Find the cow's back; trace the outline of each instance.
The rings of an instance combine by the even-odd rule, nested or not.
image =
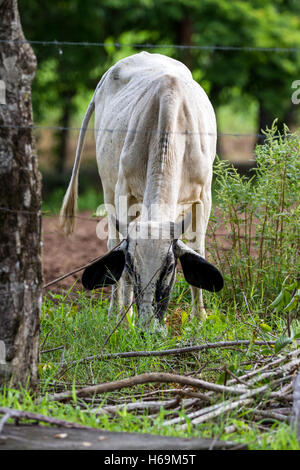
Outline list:
[[[210,167],[215,153],[215,137],[216,129],[214,112],[205,92],[193,79],[187,67],[180,62],[165,56],[142,52],[120,61],[108,71],[96,95],[96,104],[95,119],[97,158],[100,175],[103,185],[114,190],[121,172],[122,178],[126,179],[131,190],[135,192],[134,196],[142,201],[145,188],[149,159],[155,159],[158,145],[163,145],[163,140],[166,133],[174,136],[178,157],[185,166],[184,172],[185,178],[189,178],[186,167],[191,168],[192,176],[195,181],[203,179],[206,167]],[[190,198],[187,193],[184,198]],[[187,186],[184,181],[182,187]]]

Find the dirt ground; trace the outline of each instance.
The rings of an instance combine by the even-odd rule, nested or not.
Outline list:
[[[73,270],[86,264],[93,259],[101,255],[107,251],[106,242],[99,239],[96,235],[96,228],[98,220],[91,217],[91,213],[87,212],[82,212],[78,214],[75,231],[70,237],[66,237],[59,228],[59,222],[58,217],[43,217],[43,253],[42,257],[43,261],[44,283],[45,284]],[[78,272],[48,288],[57,292],[63,289],[69,289],[77,279],[78,288],[82,288],[80,280],[82,272]]]

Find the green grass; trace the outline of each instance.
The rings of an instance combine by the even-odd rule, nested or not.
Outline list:
[[[227,414],[216,420],[184,430],[165,425],[165,418],[172,412],[163,410],[154,418],[146,414],[140,415],[123,411],[113,417],[105,416],[96,417],[90,410],[107,402],[107,398],[126,396],[129,401],[136,401],[135,395],[158,389],[155,385],[140,385],[109,394],[104,394],[102,403],[85,402],[78,397],[71,403],[50,402],[47,397],[59,384],[62,388],[71,389],[81,385],[111,381],[146,372],[163,371],[181,374],[188,374],[203,368],[200,378],[221,383],[223,379],[222,367],[226,365],[236,374],[247,371],[248,366],[245,362],[255,362],[258,352],[265,356],[273,352],[263,348],[252,348],[225,350],[217,349],[186,356],[145,357],[125,359],[100,360],[74,365],[61,375],[60,363],[63,349],[42,353],[39,369],[41,381],[38,396],[44,398],[40,404],[36,403],[34,395],[24,389],[19,391],[7,389],[2,392],[0,400],[1,405],[36,412],[106,430],[150,433],[170,436],[219,438],[248,444],[251,449],[300,449],[295,436],[289,426],[274,422],[268,431],[262,432],[256,424],[252,423],[250,416],[248,426],[244,409]],[[182,347],[192,344],[239,339],[256,339],[255,327],[260,323],[256,314],[253,328],[249,327],[249,319],[246,312],[233,305],[231,309],[224,309],[217,294],[206,295],[206,300],[209,304],[209,316],[201,326],[197,319],[187,320],[190,309],[188,286],[183,278],[179,276],[172,297],[166,323],[168,332],[166,336],[154,335],[146,331],[144,338],[125,320],[112,336],[105,348],[104,352],[114,352],[167,349],[174,347]],[[108,298],[100,291],[92,295],[73,289],[64,295],[49,293],[44,299],[41,318],[41,346],[43,351],[64,346],[64,361],[69,362],[102,352],[102,345],[117,323],[117,318],[108,318]],[[283,321],[275,317],[269,323],[273,334],[279,335],[284,327]],[[226,434],[226,428],[233,424],[236,429],[234,433]],[[161,390],[170,386],[160,384]],[[264,338],[271,339],[266,332]]]

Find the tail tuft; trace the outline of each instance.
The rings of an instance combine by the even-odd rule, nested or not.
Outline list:
[[[74,181],[72,177],[69,186],[64,198],[60,213],[60,226],[66,235],[70,235],[74,231],[75,225],[75,220],[77,208],[78,183],[77,177]]]

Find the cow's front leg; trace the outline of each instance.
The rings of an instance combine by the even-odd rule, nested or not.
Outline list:
[[[123,227],[127,225],[126,233],[121,233],[121,237],[128,237],[127,230],[130,222],[136,218],[140,210],[140,206],[135,198],[130,194],[130,190],[126,185],[126,181],[122,178],[118,180],[116,188],[115,203],[116,211],[119,222],[121,222]],[[125,267],[125,269],[119,282],[120,286],[120,291],[118,291],[117,295],[122,295],[122,312],[128,311],[129,316],[131,317],[133,312],[132,304],[133,302],[133,286],[131,278]],[[119,297],[117,302],[120,302]]]
[[[123,296],[122,297],[124,312],[128,310],[128,313],[131,318],[132,316],[133,310],[132,306],[133,300],[133,288],[131,279],[127,271],[125,270],[122,276],[122,287],[123,293],[122,291]]]
[[[110,316],[114,314],[115,315],[119,313],[122,307],[122,277],[120,280],[113,285],[112,286],[112,287],[109,310],[108,311],[108,315]],[[109,252],[111,250],[117,246],[119,242],[119,240],[109,239],[108,242],[108,248]]]
[[[108,315],[111,316],[119,313],[121,309],[122,302],[121,287],[120,285],[121,281],[119,281],[119,282],[112,286],[111,296],[109,309],[108,311]]]
[[[187,245],[205,259],[205,236],[210,212],[211,206],[211,202],[210,189],[203,188],[201,196],[201,200],[193,205],[193,213],[192,223],[186,235],[188,241]],[[192,309],[191,313],[192,317],[196,316],[202,320],[206,319],[207,315],[204,304],[202,290],[194,286],[190,286],[192,298]]]
[[[203,301],[203,297],[202,290],[193,286],[190,286],[192,297],[192,307],[191,316],[200,318],[201,320],[205,320],[207,317],[207,315]]]

